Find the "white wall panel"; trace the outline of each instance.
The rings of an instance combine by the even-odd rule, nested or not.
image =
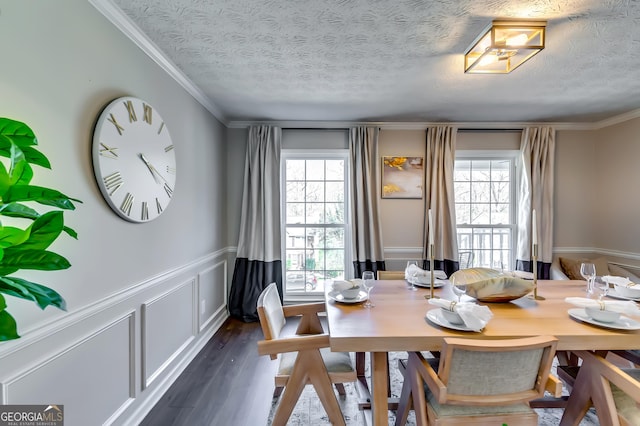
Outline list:
[[[224,311],[227,305],[227,261],[221,261],[209,268],[204,270],[198,274],[198,298],[199,302],[198,309],[199,330],[202,330]]]
[[[195,278],[191,278],[175,288],[143,304],[141,312],[142,344],[142,363],[143,387],[148,387],[151,383],[179,354],[182,350],[193,338],[195,334],[194,325],[194,304]]]
[[[65,425],[103,424],[123,410],[133,401],[134,395],[135,372],[133,354],[133,340],[135,320],[134,312],[129,313],[78,341],[63,351],[54,354],[8,380],[4,385],[4,404],[64,404]]]

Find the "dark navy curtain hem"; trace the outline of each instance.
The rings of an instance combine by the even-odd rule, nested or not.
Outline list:
[[[447,259],[441,260],[434,259],[434,270],[441,270],[445,272],[448,277],[452,274],[459,269],[459,262]],[[430,270],[430,260],[424,259],[422,261],[422,269],[426,270]]]
[[[538,261],[537,264],[537,279],[550,279],[550,271],[551,263],[547,263]],[[529,260],[516,260],[516,270],[528,272],[533,272],[533,261]]]
[[[385,261],[378,261],[367,260],[363,261],[353,261],[354,269],[354,274],[355,278],[362,278],[362,272],[367,271],[373,271],[377,276],[377,271],[386,270]]]
[[[280,260],[269,262],[254,260],[250,260],[246,258],[236,258],[234,271],[229,299],[229,309],[231,316],[246,322],[254,322],[259,320],[257,313],[257,301],[262,290],[274,281],[277,285],[281,300],[283,295],[282,272],[282,265]]]

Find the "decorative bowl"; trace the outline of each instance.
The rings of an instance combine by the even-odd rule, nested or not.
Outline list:
[[[352,299],[356,298],[359,294],[361,290],[359,286],[352,286],[354,287],[347,288],[340,291],[341,295],[342,294],[345,299]]]
[[[445,320],[450,323],[455,325],[459,324],[463,324],[464,322],[458,313],[444,308],[439,308],[441,309],[441,313]]]
[[[609,323],[617,321],[620,317],[621,314],[618,312],[603,310],[599,307],[585,307],[585,311],[588,316],[593,319],[597,321],[602,322]]]
[[[503,303],[512,301],[522,297],[529,293],[533,290],[534,285],[533,281],[523,279],[501,271],[488,268],[472,268],[457,271],[451,275],[450,280],[455,286],[465,286],[465,294],[483,302],[498,303]]]

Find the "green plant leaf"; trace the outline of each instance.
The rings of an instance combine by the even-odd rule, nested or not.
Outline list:
[[[70,227],[64,226],[63,229],[63,231],[69,235],[71,237],[77,240],[78,239],[78,235],[76,231]]]
[[[6,204],[0,204],[0,215],[11,217],[30,219],[35,220],[41,215],[37,211],[23,204],[19,203],[8,203]]]
[[[30,164],[34,164],[40,166],[44,168],[51,169],[51,166],[49,161],[45,155],[39,151],[31,147],[26,147],[21,147],[24,154],[26,161]]]
[[[38,186],[28,185],[15,185],[10,187],[3,196],[3,202],[7,203],[14,202],[34,201],[45,205],[49,205],[68,210],[74,210],[75,207],[72,201],[81,202],[80,200],[70,198],[67,196],[56,190]]]
[[[63,215],[63,211],[52,211],[42,215],[34,221],[30,228],[28,239],[17,247],[22,250],[28,249],[35,250],[43,250],[50,246],[53,241],[55,241],[62,231],[64,224]]]
[[[0,262],[0,276],[5,276],[16,271],[18,269],[47,270],[45,271],[66,269],[71,266],[67,259],[56,253],[43,250],[22,250],[17,247],[4,248],[4,256]],[[12,272],[7,271],[14,269]]]
[[[7,155],[9,152],[9,144],[12,142],[21,147],[33,146],[38,144],[36,136],[30,127],[24,123],[8,118],[0,117],[0,151],[5,150]]]
[[[0,277],[0,293],[4,293],[18,298],[35,301],[41,309],[45,309],[49,305],[54,306],[66,311],[66,303],[59,293],[48,287],[16,277]]]
[[[0,341],[6,341],[21,338],[17,332],[17,325],[15,320],[5,309],[0,312]]]
[[[4,164],[0,161],[0,196],[3,196],[8,189],[9,189],[11,185],[11,181],[8,173],[6,169]]]
[[[19,245],[23,243],[28,240],[29,236],[29,230],[23,230],[19,228],[11,227],[0,227],[0,248],[6,248]]]

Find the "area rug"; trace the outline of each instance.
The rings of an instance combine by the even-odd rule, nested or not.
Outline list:
[[[312,386],[307,386],[303,392],[287,425],[306,426],[327,425],[331,424]],[[346,395],[337,397],[347,425],[364,425],[363,412],[358,409],[357,402],[358,397],[354,384],[345,384]],[[393,352],[389,354],[390,377],[392,397],[399,397],[402,385],[402,376],[396,368],[398,357],[406,358],[406,352]],[[557,426],[563,413],[563,409],[536,409],[539,419],[539,426]],[[599,422],[593,408],[588,411],[584,419],[580,422],[579,426],[598,426]],[[267,424],[270,425],[280,398],[274,398]],[[389,411],[389,425],[395,425],[395,412]],[[406,425],[415,425],[415,418],[412,411]],[[369,377],[368,366],[365,374]]]

